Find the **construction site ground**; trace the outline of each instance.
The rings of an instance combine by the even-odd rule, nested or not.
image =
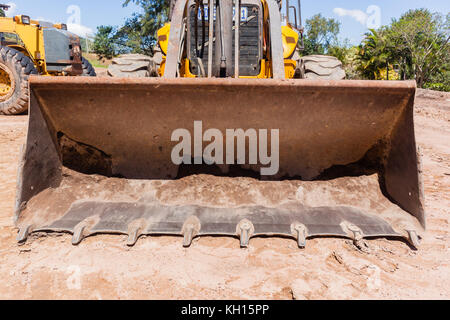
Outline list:
[[[221,237],[196,238],[190,248],[183,248],[181,237],[143,237],[132,247],[126,247],[126,236],[102,235],[87,238],[79,246],[71,246],[71,234],[37,234],[30,237],[26,244],[20,245],[16,242],[17,230],[14,225],[13,214],[20,149],[26,138],[27,116],[0,116],[0,299],[450,299],[450,94],[419,89],[416,100],[415,116],[417,140],[423,157],[423,174],[427,220],[427,229],[419,250],[415,251],[405,242],[398,240],[376,239],[366,241],[370,249],[366,252],[359,251],[350,240],[330,238],[317,238],[308,240],[306,249],[299,250],[295,240],[280,238],[252,238],[249,249],[240,249],[238,239]],[[202,175],[201,179],[211,179],[213,184],[216,177]]]

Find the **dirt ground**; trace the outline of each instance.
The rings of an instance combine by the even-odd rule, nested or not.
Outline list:
[[[327,238],[308,240],[306,250],[298,250],[295,240],[275,238],[253,238],[248,249],[240,249],[238,239],[213,237],[196,239],[188,250],[181,246],[182,239],[174,237],[142,237],[133,248],[125,246],[126,237],[105,235],[87,238],[77,247],[71,246],[71,235],[33,236],[25,245],[19,246],[16,241],[17,232],[13,222],[13,211],[19,150],[25,141],[27,116],[0,117],[0,279],[0,299],[450,299],[450,94],[419,90],[416,101],[416,123],[417,139],[423,155],[423,164],[428,228],[419,251],[413,251],[405,242],[380,239],[368,241],[369,252],[361,252],[348,240]]]

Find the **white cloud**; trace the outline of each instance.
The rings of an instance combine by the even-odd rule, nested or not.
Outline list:
[[[10,7],[5,13],[7,17],[12,17],[14,14],[16,10],[17,6],[14,2],[10,2],[5,5],[11,6]]]
[[[355,9],[356,10],[351,10],[340,8],[334,8],[333,11],[336,15],[343,17],[345,16],[349,16],[353,18],[364,26],[368,28],[372,28],[377,29],[381,26],[381,8],[376,5],[370,5],[365,12]]]
[[[94,33],[92,29],[86,26],[80,24],[76,24],[71,23],[67,24],[68,30],[69,31],[81,37],[86,37],[94,35]]]
[[[342,17],[347,16],[349,16],[353,18],[363,25],[367,25],[366,24],[368,18],[368,15],[364,12],[360,10],[349,10],[341,8],[334,8],[333,11],[336,14]]]

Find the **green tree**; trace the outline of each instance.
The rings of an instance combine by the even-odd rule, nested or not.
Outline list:
[[[157,42],[157,38],[156,34],[158,29],[162,27],[164,23],[168,21],[169,9],[169,1],[165,0],[125,0],[123,7],[127,7],[131,2],[141,7],[142,12],[134,13],[132,17],[126,20],[125,25],[119,29],[116,35],[116,39],[119,45],[123,47],[128,48],[130,52],[151,55],[153,54],[153,48]]]
[[[3,9],[0,8],[0,17],[6,17],[6,15]]]
[[[125,7],[132,3],[136,4],[141,8],[141,12],[135,12],[131,17],[127,19],[122,27],[103,26],[99,27],[94,44],[94,51],[101,57],[105,57],[109,58],[115,55],[123,53],[137,53],[149,55],[153,55],[153,48],[157,42],[157,31],[164,23],[168,21],[169,7],[169,1],[163,0],[125,0],[123,6]]]
[[[388,66],[396,61],[395,56],[395,52],[387,35],[389,31],[384,27],[379,30],[370,29],[370,32],[366,33],[364,39],[358,49],[357,58],[358,64],[357,69],[362,76],[367,79],[374,80],[380,78],[380,71],[387,68]]]
[[[398,20],[393,20],[388,37],[393,44],[394,49],[397,53],[397,58],[404,57],[403,65],[408,64],[409,69],[413,74],[418,86],[422,87],[428,82],[437,74],[445,72],[449,65],[450,53],[449,41],[450,39],[450,13],[445,18],[442,14],[432,13],[426,9],[417,9],[408,11]]]
[[[337,36],[340,30],[340,23],[336,20],[332,18],[328,19],[324,17],[320,14],[317,14],[310,18],[306,20],[305,26],[306,34],[304,55],[317,54],[324,54],[328,52],[329,48],[333,45],[337,43]]]
[[[117,54],[116,35],[116,31],[114,27],[110,26],[100,26],[97,28],[97,32],[95,36],[92,50],[101,59],[105,59],[103,58],[109,59],[113,58]]]
[[[449,88],[450,49],[449,45],[450,35],[450,14],[445,17],[441,14],[433,13],[425,9],[409,10],[397,20],[394,19],[390,25],[382,27],[377,30],[371,30],[366,35],[359,48],[357,56],[357,68],[362,77],[369,79],[379,79],[381,72],[386,73],[386,66],[392,70],[393,66],[399,65],[400,79],[415,79],[419,87],[430,86],[444,88]]]
[[[337,43],[329,47],[327,54],[335,57],[342,62],[345,71],[348,79],[359,79],[359,74],[357,70],[357,66],[358,66],[356,58],[359,51],[358,46],[352,46],[348,40],[341,43]]]

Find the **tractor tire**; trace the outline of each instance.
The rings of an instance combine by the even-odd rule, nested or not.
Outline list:
[[[83,57],[82,58],[82,63],[83,71],[82,76],[91,77],[95,77],[97,76],[95,70],[89,61]]]
[[[28,109],[29,99],[29,92],[28,79],[30,74],[38,74],[33,62],[29,57],[18,51],[9,47],[1,46],[0,49],[0,114],[9,115],[16,115],[25,113]]]
[[[301,61],[303,61],[304,67],[304,78],[314,80],[342,80],[346,78],[346,74],[342,66],[342,62],[337,59],[336,57],[320,55],[301,56]]]
[[[152,57],[144,55],[138,54],[125,54],[113,59],[111,64],[108,69],[108,75],[112,77],[123,78],[136,78],[157,77],[157,67],[155,62]]]

